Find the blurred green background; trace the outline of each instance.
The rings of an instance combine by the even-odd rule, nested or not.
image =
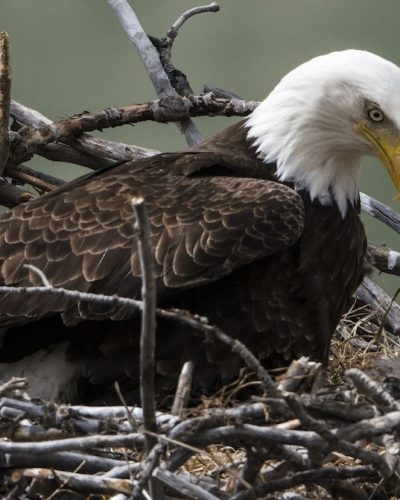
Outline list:
[[[174,45],[173,58],[175,65],[187,74],[194,90],[201,93],[204,82],[228,89],[244,98],[262,100],[284,74],[297,65],[314,56],[331,51],[352,48],[365,49],[379,54],[400,65],[400,0],[220,0],[221,12],[194,16],[182,29]],[[138,56],[105,0],[0,0],[0,30],[8,32],[11,39],[12,97],[55,120],[86,110],[96,111],[111,105],[123,105],[155,99],[155,94]],[[163,150],[185,149],[186,145],[175,126],[148,123],[105,131],[103,137]],[[188,0],[130,0],[147,33],[161,37],[181,12],[203,2]],[[387,175],[377,160],[366,159],[363,171],[362,190],[399,210],[399,202],[390,202],[395,193]],[[365,218],[370,241],[387,244],[400,251],[399,236],[375,221]],[[70,180],[85,170],[50,162],[36,157],[30,165]],[[205,137],[229,124],[232,119],[218,118],[210,119],[195,119]],[[400,286],[400,279],[381,275],[378,279],[379,284],[392,292]]]

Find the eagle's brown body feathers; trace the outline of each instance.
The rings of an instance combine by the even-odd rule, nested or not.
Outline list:
[[[244,128],[240,123],[185,153],[162,154],[149,159],[124,164],[76,181],[38,199],[11,210],[0,218],[0,257],[2,282],[8,285],[41,284],[37,276],[21,266],[26,263],[33,264],[44,272],[52,284],[78,290],[140,298],[141,280],[134,217],[130,201],[132,197],[143,196],[148,208],[156,266],[158,301],[161,306],[181,307],[206,316],[230,335],[241,339],[267,364],[285,364],[294,356],[305,354],[315,359],[326,359],[330,338],[352,294],[362,278],[366,243],[363,228],[356,210],[350,207],[344,219],[335,204],[323,207],[318,201],[312,203],[307,192],[296,192],[288,185],[275,182],[273,166],[263,164],[246,141]],[[7,332],[0,360],[5,362],[11,354],[10,336],[27,335],[28,322],[60,313],[66,325],[79,325],[84,320],[123,319],[117,310],[87,303],[73,304],[60,297],[46,298],[38,296],[24,300],[10,293],[0,299],[0,324],[9,326],[22,325]],[[83,365],[87,357],[86,376],[96,383],[118,377],[130,366],[123,325],[132,330],[131,323],[103,323],[103,330],[99,334],[99,323],[89,323],[77,339],[69,329],[61,336],[75,340],[68,355]],[[225,378],[234,376],[239,363],[223,346],[204,344],[175,326],[160,322],[158,356],[161,373],[174,372],[189,358],[197,360],[199,379],[218,373]]]

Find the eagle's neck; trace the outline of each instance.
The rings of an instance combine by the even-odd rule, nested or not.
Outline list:
[[[303,103],[301,93],[279,92],[277,96],[273,93],[257,107],[246,122],[248,141],[256,148],[258,156],[266,163],[276,164],[276,175],[281,181],[293,182],[298,190],[307,190],[312,200],[317,199],[323,204],[337,204],[343,219],[349,207],[355,205],[359,199],[360,167],[360,160],[363,152],[359,148],[358,144],[352,144],[349,139],[348,122],[333,113],[336,103],[324,97],[323,104],[320,104],[321,99],[315,98],[311,107],[309,101]],[[331,116],[336,116],[333,124]]]

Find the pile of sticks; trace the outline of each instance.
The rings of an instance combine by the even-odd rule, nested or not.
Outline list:
[[[62,405],[31,400],[25,392],[26,380],[14,379],[0,386],[0,458],[2,493],[4,498],[42,498],[68,489],[69,498],[82,498],[95,493],[111,496],[116,499],[145,498],[251,499],[256,498],[382,498],[398,497],[400,401],[362,371],[354,368],[346,371],[346,382],[337,387],[322,387],[321,382],[321,365],[303,358],[293,363],[277,384],[259,367],[264,378],[260,382],[266,393],[244,404],[206,410],[195,416],[184,410],[186,396],[190,391],[191,367],[188,363],[183,368],[171,413],[156,412],[156,433],[144,430],[142,409],[124,405],[112,407],[93,407]],[[146,438],[150,434],[155,445],[145,454]],[[193,468],[194,460],[212,463],[207,467]]]

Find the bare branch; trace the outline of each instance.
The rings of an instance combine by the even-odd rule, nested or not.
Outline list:
[[[8,467],[6,454],[17,453],[30,453],[32,457],[47,453],[62,451],[79,450],[83,451],[101,447],[135,447],[142,448],[144,444],[144,438],[142,433],[132,433],[121,435],[95,435],[49,441],[34,443],[30,442],[26,443],[16,443],[0,441],[0,467]]]
[[[180,96],[188,96],[193,95],[193,91],[185,74],[174,66],[171,61],[171,55],[173,43],[181,27],[188,19],[194,15],[207,12],[215,12],[219,11],[219,6],[214,2],[208,5],[196,7],[190,9],[181,15],[174,23],[163,38],[159,39],[154,37],[150,37],[151,41],[158,51],[161,63],[173,87]]]
[[[381,320],[387,325],[389,329],[395,333],[400,332],[400,306],[395,302],[377,285],[369,278],[365,277],[363,281],[357,290],[356,295],[359,299],[371,306]]]
[[[163,469],[158,468],[153,472],[153,476],[157,479],[173,490],[177,492],[181,495],[183,494],[188,498],[193,498],[201,500],[218,500],[218,497],[217,497],[198,486],[189,482],[182,477]]]
[[[400,215],[389,207],[364,193],[360,193],[361,207],[364,212],[369,215],[375,218],[384,223],[390,227],[399,234],[400,232]]]
[[[400,406],[390,394],[383,389],[382,385],[377,383],[370,378],[367,374],[356,368],[346,370],[345,375],[349,378],[360,394],[362,394],[378,406],[381,410],[386,412],[400,410]]]
[[[138,232],[138,248],[140,260],[142,277],[142,298],[144,305],[142,316],[140,344],[140,390],[143,413],[144,427],[146,431],[156,432],[157,428],[155,414],[154,378],[155,372],[155,364],[156,292],[154,272],[154,262],[149,240],[150,238],[150,229],[145,204],[142,198],[132,199],[132,206],[136,215],[136,223],[135,228]],[[146,434],[146,450],[148,454],[152,447],[156,444],[156,440],[152,437]]]
[[[386,247],[369,244],[368,249],[369,255],[371,259],[371,263],[375,268],[384,273],[396,275],[400,275],[400,253]]]
[[[124,479],[105,478],[101,476],[96,476],[78,473],[76,472],[67,472],[50,469],[35,468],[23,470],[23,475],[26,477],[52,480],[56,479],[64,483],[70,488],[74,488],[78,491],[88,491],[102,493],[108,493],[117,492],[130,494],[132,487],[132,482]]]
[[[90,473],[96,473],[118,467],[128,467],[126,461],[118,460],[111,458],[101,457],[86,453],[79,453],[67,451],[53,452],[42,454],[38,454],[33,456],[27,451],[25,452],[12,452],[8,457],[7,466],[3,462],[2,467],[12,468],[17,467],[40,467],[60,469],[65,471],[72,471],[79,467],[81,472]],[[128,466],[134,469],[136,464],[131,464]]]
[[[338,479],[363,478],[367,481],[375,481],[379,480],[378,473],[370,466],[357,466],[352,468],[338,467],[323,467],[295,473],[290,476],[263,484],[248,491],[243,492],[231,497],[231,500],[251,500],[255,498],[264,498],[267,494],[286,489],[291,488],[300,484],[306,484],[319,482],[325,479],[329,480]]]
[[[5,170],[5,176],[10,177],[19,183],[23,184],[27,183],[41,191],[49,191],[65,183],[63,180],[41,172],[32,169],[26,166],[22,165],[15,166],[7,166]]]
[[[176,95],[162,66],[156,50],[143,29],[136,15],[126,0],[107,0],[109,5],[114,11],[129,38],[136,47],[138,51],[155,89],[159,97],[175,97]],[[184,134],[189,145],[194,145],[201,142],[202,138],[197,128],[189,118],[186,117],[181,120],[181,127]]]
[[[2,175],[9,157],[9,142],[8,131],[9,127],[10,105],[11,79],[9,44],[9,38],[7,33],[1,31],[0,36],[0,176]]]
[[[83,133],[133,123],[151,120],[163,123],[180,120],[184,117],[195,116],[247,116],[258,104],[257,102],[234,99],[226,99],[216,98],[211,94],[200,96],[193,96],[182,98],[177,96],[166,98],[151,102],[118,108],[109,108],[97,113],[87,113],[54,123],[49,126],[21,131],[21,136],[33,151],[40,149],[45,144],[70,139],[75,139]]]
[[[179,30],[186,21],[191,17],[198,14],[209,12],[218,12],[220,9],[219,5],[215,2],[213,2],[207,5],[199,6],[192,8],[181,14],[168,31],[166,37],[171,39],[175,39],[177,35]]]
[[[93,137],[87,134],[82,134],[79,138],[69,137],[61,139],[55,143],[45,143],[35,148],[35,153],[48,159],[54,161],[61,161],[79,164],[94,169],[98,169],[116,162],[127,161],[134,159],[147,157],[159,153],[159,151]],[[10,113],[17,121],[33,129],[47,127],[51,125],[52,121],[35,110],[27,107],[18,102],[12,100]],[[21,153],[17,152],[18,142],[17,141],[13,149],[13,157],[15,157],[16,163],[26,154],[24,151]]]

